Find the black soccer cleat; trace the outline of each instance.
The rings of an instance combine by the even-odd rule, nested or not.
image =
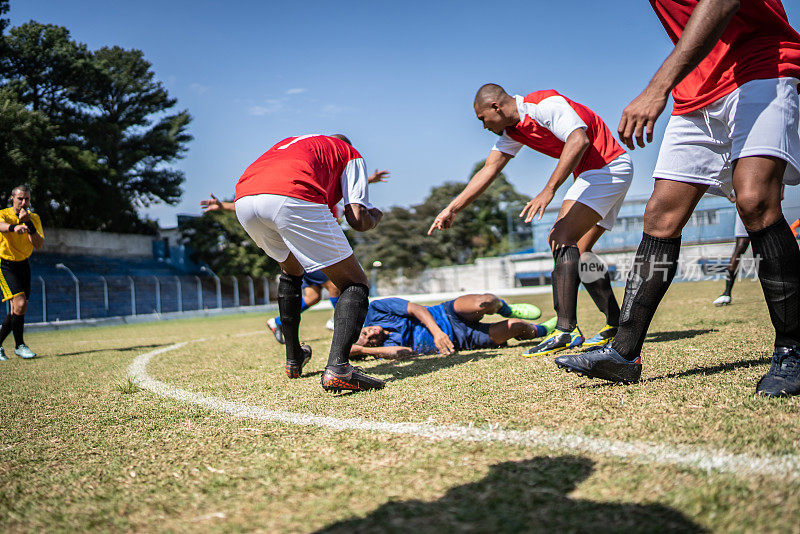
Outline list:
[[[756,388],[756,394],[772,397],[786,397],[800,394],[800,346],[791,347],[776,347],[773,354],[771,366],[767,373],[759,381]]]
[[[642,367],[640,357],[633,361],[627,360],[610,347],[602,347],[580,354],[560,356],[555,359],[555,364],[569,372],[574,372],[580,376],[585,376],[589,378],[599,378],[622,384],[628,384],[638,382],[640,378]]]
[[[300,346],[304,354],[303,361],[299,362],[292,361],[287,359],[285,366],[285,372],[288,378],[292,378],[292,379],[301,377],[303,367],[310,361],[312,354],[312,348],[305,344]]]
[[[382,380],[365,374],[362,368],[353,366],[348,364],[344,373],[336,372],[330,368],[326,367],[320,380],[322,388],[326,391],[337,393],[344,391],[363,391],[377,389],[383,389],[386,383]]]

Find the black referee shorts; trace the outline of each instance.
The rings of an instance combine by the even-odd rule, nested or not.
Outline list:
[[[29,300],[31,289],[31,271],[28,259],[21,261],[13,261],[0,258],[0,290],[2,290],[3,302],[7,301],[18,295],[23,294]]]

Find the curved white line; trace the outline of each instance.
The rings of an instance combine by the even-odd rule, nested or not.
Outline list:
[[[539,428],[521,431],[504,430],[494,424],[485,429],[472,426],[436,425],[425,423],[394,423],[353,418],[346,419],[267,409],[190,392],[151,378],[146,371],[147,364],[153,357],[186,346],[186,341],[148,352],[137,357],[129,367],[128,374],[140,387],[158,395],[201,406],[210,410],[224,412],[237,417],[305,426],[315,426],[339,430],[350,430],[408,435],[434,440],[449,440],[475,442],[500,442],[528,446],[538,446],[550,449],[611,456],[643,464],[669,465],[742,475],[758,475],[792,479],[800,477],[800,455],[758,456],[729,453],[721,449],[631,441],[615,441],[572,433],[565,433]]]

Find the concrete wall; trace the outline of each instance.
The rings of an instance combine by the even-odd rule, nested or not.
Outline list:
[[[49,253],[115,257],[152,257],[152,243],[156,236],[111,233],[68,229],[52,228],[44,227],[45,242],[42,252]]]

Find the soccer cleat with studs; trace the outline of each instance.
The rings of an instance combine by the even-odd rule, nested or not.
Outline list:
[[[594,347],[606,345],[608,342],[612,341],[617,332],[618,327],[606,324],[597,334],[583,343],[582,348],[588,349]]]
[[[3,347],[0,347],[0,361],[7,361],[8,359],[8,358]]]
[[[585,340],[577,326],[575,329],[570,332],[564,331],[556,328],[538,345],[526,351],[523,356],[528,357],[545,355],[564,350],[580,347]]]
[[[767,373],[759,381],[756,388],[757,394],[772,397],[786,397],[800,394],[800,345],[791,347],[776,347],[773,354],[771,366]]]
[[[328,367],[326,367],[320,380],[321,385],[324,390],[329,392],[338,393],[345,391],[363,391],[377,389],[383,389],[386,383],[382,380],[365,374],[362,368],[348,364],[344,372],[337,372]]]
[[[280,325],[277,323],[275,318],[270,318],[266,321],[267,326],[274,336],[277,342],[281,344],[285,344],[284,337]]]
[[[558,356],[555,360],[556,365],[568,372],[572,372],[580,376],[603,379],[619,384],[629,384],[638,382],[641,376],[642,366],[640,356],[633,361],[626,360],[615,350],[609,346],[604,346],[581,354]]]
[[[36,353],[34,353],[26,344],[21,344],[15,348],[14,353],[21,358],[26,359],[32,359],[36,357]]]
[[[304,354],[303,360],[301,363],[287,360],[285,367],[285,372],[288,378],[292,379],[301,377],[303,368],[311,358],[312,354],[312,348],[305,344],[300,347]]]
[[[541,315],[541,309],[534,305],[525,303],[518,303],[509,305],[512,314],[508,317],[528,320],[537,320]]]
[[[731,296],[723,294],[713,301],[714,306],[720,307],[729,305],[731,302]]]

